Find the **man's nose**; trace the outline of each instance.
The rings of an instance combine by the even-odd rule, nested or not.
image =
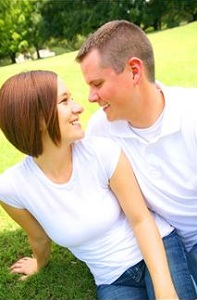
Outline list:
[[[89,101],[89,102],[93,103],[98,101],[99,97],[97,92],[90,90],[88,99]]]

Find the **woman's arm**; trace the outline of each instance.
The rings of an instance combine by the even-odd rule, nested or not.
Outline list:
[[[156,297],[158,299],[178,299],[175,289],[172,282],[164,247],[159,231],[152,216],[147,207],[129,162],[125,155],[122,153],[115,171],[109,183],[112,190],[116,196],[125,214],[133,229],[141,251],[152,278]]]
[[[39,271],[42,267],[46,266],[49,260],[51,249],[51,241],[42,227],[37,221],[27,210],[15,208],[0,201],[0,203],[3,208],[14,221],[19,224],[22,228],[27,234],[30,245],[33,252],[33,257],[25,257],[19,260],[12,265],[10,269],[11,273],[19,273],[24,275],[20,279],[22,280],[31,275]]]

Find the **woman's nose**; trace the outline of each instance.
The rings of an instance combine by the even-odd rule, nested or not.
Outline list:
[[[83,112],[84,110],[83,106],[81,106],[81,105],[77,103],[73,103],[72,112],[75,114],[79,114]]]

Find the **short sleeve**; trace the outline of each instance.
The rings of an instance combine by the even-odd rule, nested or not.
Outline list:
[[[110,179],[114,173],[120,158],[121,151],[121,147],[116,142],[109,138],[99,137],[90,137],[86,138],[86,143],[90,144],[92,146],[90,146],[96,158],[97,158],[99,174],[106,180]]]
[[[10,171],[13,169],[9,169],[4,172],[5,173],[0,174],[0,201],[1,201],[15,208],[23,209],[24,207],[24,206],[20,201],[17,196],[18,194],[16,190],[16,186],[14,182],[14,178],[16,178],[17,181],[17,177],[13,176],[12,172]],[[22,189],[22,186],[20,186],[20,189]]]

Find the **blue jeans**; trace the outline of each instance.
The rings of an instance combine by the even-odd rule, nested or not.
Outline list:
[[[197,244],[193,246],[193,247],[187,254],[189,265],[190,271],[195,282],[196,289],[197,291]]]
[[[139,263],[125,271],[117,280],[110,284],[105,284],[97,286],[97,299],[102,300],[138,300],[155,299],[154,291],[150,275],[143,259]],[[196,299],[196,295],[195,291],[188,267],[188,265],[184,247],[183,246],[180,239],[174,230],[172,233],[162,239],[164,243],[169,264],[170,270],[175,287],[180,300],[192,300]]]

